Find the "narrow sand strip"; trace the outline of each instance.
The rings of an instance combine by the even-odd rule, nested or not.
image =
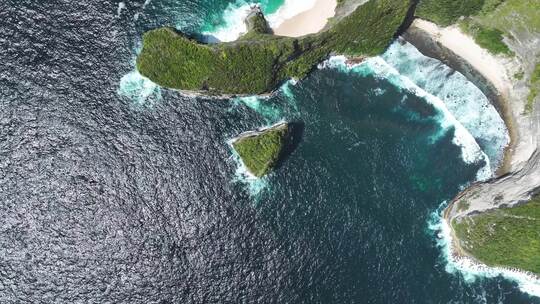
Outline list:
[[[433,36],[436,40],[462,58],[467,62],[493,84],[498,91],[503,94],[508,94],[510,81],[507,76],[507,73],[499,58],[495,57],[482,48],[469,36],[465,34],[455,25],[447,28],[441,28],[433,23],[419,19],[414,20],[414,26],[423,30]]]
[[[516,58],[509,58],[493,55],[476,44],[472,38],[464,33],[456,25],[445,28],[441,28],[431,22],[416,19],[412,26],[420,29],[429,34],[432,38],[467,62],[493,85],[506,103],[506,109],[504,117],[512,138],[512,143],[509,148],[506,163],[508,171],[516,174],[523,169],[533,172],[533,168],[540,167],[540,164],[535,164],[533,159],[540,159],[540,144],[540,137],[538,132],[540,125],[538,118],[540,114],[540,107],[535,109],[535,113],[527,115],[523,113],[528,92],[525,81],[516,79],[510,75],[523,70],[523,62]],[[503,191],[515,202],[525,199],[529,196],[528,192],[540,184],[540,175],[531,175],[526,178],[527,182],[517,183],[520,185],[502,187],[493,191],[494,194]],[[492,202],[494,201],[482,196],[483,200]]]
[[[286,20],[277,27],[273,29],[275,34],[277,35],[293,37],[298,37],[318,32],[323,29],[327,22],[327,20],[335,15],[335,11],[337,4],[337,0],[317,0],[314,6],[309,10],[301,13],[291,18]]]

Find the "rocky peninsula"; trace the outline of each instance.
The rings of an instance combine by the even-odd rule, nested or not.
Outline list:
[[[179,32],[172,28],[160,28],[144,33],[142,50],[137,59],[137,69],[144,76],[163,87],[212,95],[259,94],[270,92],[289,79],[302,79],[319,63],[332,54],[340,54],[354,57],[379,55],[388,46],[409,16],[414,7],[414,1],[372,0],[366,2],[355,0],[341,1],[335,11],[341,13],[331,19],[327,26],[319,33],[298,37],[287,37],[274,35],[270,32],[261,12],[254,13],[248,20],[249,31],[235,41],[212,44],[200,42],[194,36]]]

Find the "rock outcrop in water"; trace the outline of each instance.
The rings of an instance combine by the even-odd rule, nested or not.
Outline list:
[[[283,156],[283,153],[290,139],[290,127],[288,123],[280,123],[270,127],[256,131],[247,132],[240,135],[232,141],[232,146],[238,154],[249,172],[256,177],[261,177],[269,173]]]
[[[248,32],[253,34],[272,34],[273,32],[264,16],[264,15],[259,6],[253,6],[251,12],[246,18],[245,22]]]

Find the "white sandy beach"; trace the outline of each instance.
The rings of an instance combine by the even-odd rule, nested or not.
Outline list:
[[[493,55],[478,45],[473,38],[465,34],[456,25],[444,28],[439,27],[435,24],[421,19],[416,19],[412,26],[420,29],[426,32],[442,45],[453,52],[471,65],[477,71],[488,80],[505,99],[509,107],[508,112],[513,118],[508,117],[506,122],[509,128],[514,141],[516,141],[511,149],[511,154],[510,159],[508,159],[511,171],[516,171],[522,168],[532,156],[538,146],[538,139],[534,132],[538,127],[537,122],[530,122],[531,116],[523,117],[522,115],[525,103],[524,95],[516,91],[516,80],[510,76],[519,71],[521,66],[513,59]]]
[[[474,68],[493,84],[500,93],[507,94],[509,89],[510,82],[507,76],[507,73],[503,65],[501,64],[500,59],[490,54],[479,46],[471,37],[463,33],[457,26],[453,26],[445,28],[440,28],[435,24],[421,19],[417,19],[413,22],[415,26],[429,33],[434,37],[436,37],[437,41],[465,60]]]
[[[525,102],[521,96],[515,92],[515,79],[509,77],[511,71],[516,69],[516,63],[509,59],[491,54],[476,43],[474,39],[464,33],[456,25],[444,28],[439,27],[433,23],[416,18],[412,26],[422,30],[427,33],[439,43],[463,59],[492,84],[508,105],[506,123],[510,133],[513,138],[513,143],[506,160],[509,164],[509,171],[514,172],[520,171],[531,157],[537,147],[537,143],[534,139],[535,128],[529,123],[527,118],[521,115]],[[481,191],[482,195],[477,195],[473,198],[469,198],[470,209],[458,211],[455,207],[452,211],[457,213],[450,217],[470,212],[472,210],[482,211],[494,208],[493,202],[497,201],[494,197],[500,194],[501,190],[504,189],[506,200],[510,203],[528,199],[528,191],[540,183],[540,176],[530,176],[527,182],[513,182],[513,186],[502,186],[501,182],[505,184],[504,179],[482,185],[486,190]]]
[[[337,4],[337,0],[316,0],[315,5],[310,9],[282,22],[282,23],[273,29],[275,34],[277,35],[293,37],[298,37],[318,32],[324,28],[328,19],[334,16]]]

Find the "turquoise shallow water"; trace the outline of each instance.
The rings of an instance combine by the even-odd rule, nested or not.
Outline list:
[[[0,11],[0,23],[11,43],[0,42],[0,59],[8,63],[0,74],[2,105],[0,109],[0,213],[3,219],[0,223],[0,302],[5,303],[409,303],[540,303],[518,289],[518,284],[502,277],[469,279],[458,272],[451,273],[435,230],[429,229],[442,205],[469,183],[490,173],[501,153],[496,145],[506,138],[494,112],[484,111],[482,130],[460,110],[476,111],[474,105],[483,101],[478,92],[435,62],[420,57],[410,45],[394,44],[385,55],[353,68],[344,67],[341,58],[334,58],[297,84],[288,83],[270,97],[221,100],[184,96],[172,90],[159,89],[133,73],[133,64],[143,31],[168,24],[193,33],[201,33],[211,23],[216,31],[226,25],[228,1],[140,1],[122,3],[18,2]],[[227,142],[241,132],[275,123],[283,119],[296,122],[302,135],[298,147],[273,174],[255,182],[246,180]],[[444,98],[455,86],[472,98]],[[432,72],[424,79],[419,66]]]
[[[222,1],[215,4],[212,9],[213,13],[211,14],[210,18],[206,18],[203,26],[202,31],[207,31],[211,32],[215,31],[226,24],[230,20],[236,16],[231,16],[237,8],[250,5],[256,3],[260,6],[265,15],[269,15],[274,13],[283,5],[285,0],[261,0],[253,1],[237,0],[235,1]],[[224,10],[220,9],[225,6]]]

